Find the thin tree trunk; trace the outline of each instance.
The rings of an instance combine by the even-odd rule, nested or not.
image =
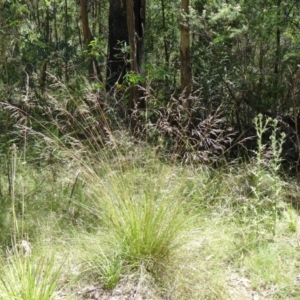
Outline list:
[[[83,31],[84,44],[87,48],[89,51],[89,45],[90,43],[93,39],[89,26],[88,15],[87,0],[80,0],[81,10],[82,27]],[[97,79],[102,81],[101,72],[100,73],[100,68],[95,57],[94,56],[90,54],[89,57],[89,76],[91,80],[97,80]]]
[[[97,15],[101,21],[102,13],[102,8],[101,4],[102,4],[99,0],[97,8]],[[101,36],[102,34],[102,24],[103,23],[99,22],[98,31],[98,35]]]
[[[191,108],[191,101],[190,96],[192,89],[192,75],[190,57],[190,41],[189,18],[189,0],[182,0],[181,5],[182,12],[184,16],[181,22],[181,41],[180,45],[181,67],[181,83],[182,99],[182,103],[185,108]]]
[[[135,74],[139,73],[138,72],[137,53],[137,49],[135,30],[135,23],[134,4],[133,0],[127,0],[126,7],[127,26],[128,32],[128,37],[130,48],[130,61],[131,71]],[[134,107],[134,103],[138,101],[138,90],[136,86],[132,86],[130,92],[129,105],[129,109],[133,109]]]
[[[144,37],[145,15],[145,0],[127,0],[126,9],[127,20],[128,36],[130,48],[130,52],[131,70],[134,74],[138,75],[143,75],[144,51]],[[136,103],[138,106],[138,108],[145,108],[145,102],[140,100],[142,95],[137,85],[131,88],[131,94],[129,104],[129,108],[133,109]]]
[[[80,48],[82,51],[84,47],[82,39],[82,33],[78,22],[77,24],[78,37],[79,41]]]
[[[166,28],[165,11],[165,0],[161,0],[162,19],[163,30],[164,34],[164,44],[165,60],[167,65],[169,66],[169,58],[170,58],[168,46],[168,41],[166,35]]]
[[[129,43],[130,47],[131,71],[138,73],[137,62],[137,52],[136,47],[137,49],[135,30],[135,23],[134,4],[133,0],[127,0],[126,9],[127,24],[128,36]]]
[[[55,1],[54,3],[54,28],[55,44],[56,49],[57,49],[59,40],[58,36],[57,21],[57,5]]]
[[[46,58],[43,62],[42,67],[40,78],[40,88],[42,93],[44,93],[46,84],[47,76],[47,69],[48,61]],[[47,5],[46,12],[46,21],[44,37],[46,46],[49,43],[50,39],[50,22],[49,9]]]
[[[274,94],[274,100],[276,103],[277,104],[273,107],[277,107],[279,105],[278,101],[279,77],[280,76],[279,71],[280,49],[281,41],[281,34],[280,25],[277,25],[276,34],[276,50],[275,55],[274,74],[274,88],[273,86]],[[278,0],[277,6],[277,20],[279,23],[280,19],[280,10],[281,0]],[[279,108],[281,108],[280,105]]]
[[[64,22],[65,26],[64,31],[64,36],[65,44],[67,45],[69,37],[69,29],[68,10],[68,0],[65,0],[64,10],[65,8],[64,15]],[[69,81],[68,66],[68,59],[67,55],[65,55],[64,60],[64,71],[65,81],[67,82]],[[80,35],[79,36],[80,38]]]
[[[36,14],[37,22],[38,26],[37,26],[39,31],[41,31],[41,25],[40,18],[40,14],[39,1],[37,1],[37,5],[36,10],[37,13]]]
[[[92,21],[92,32],[94,32],[95,34],[96,30],[96,21],[95,23],[96,17],[96,1],[92,1],[91,9]]]
[[[84,44],[87,45],[90,43],[91,39],[91,35],[89,27],[88,19],[88,15],[87,0],[80,0],[81,8],[81,12],[82,26],[83,30]]]

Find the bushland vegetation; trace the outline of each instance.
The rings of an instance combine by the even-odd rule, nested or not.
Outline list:
[[[24,300],[75,299],[299,299],[299,198],[298,173],[300,159],[299,116],[299,4],[295,1],[226,1],[185,0],[179,1],[162,0],[84,1],[26,1],[0,0],[0,169],[0,298]]]

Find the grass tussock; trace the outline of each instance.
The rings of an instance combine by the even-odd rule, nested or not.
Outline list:
[[[81,299],[86,287],[93,285],[97,291],[112,295],[122,289],[124,300],[135,289],[140,288],[140,294],[151,299],[231,299],[247,299],[246,295],[273,293],[271,299],[286,297],[296,300],[300,292],[294,285],[297,277],[299,217],[296,211],[288,204],[279,199],[274,203],[277,196],[284,200],[286,183],[279,178],[275,179],[266,171],[257,172],[257,166],[248,164],[238,170],[230,168],[218,171],[204,167],[193,167],[165,164],[151,156],[151,163],[147,165],[125,160],[127,167],[109,164],[110,159],[100,161],[94,158],[94,164],[90,164],[92,158],[75,161],[60,172],[54,181],[46,181],[51,171],[39,173],[28,166],[18,165],[15,180],[23,181],[31,195],[18,185],[15,194],[13,207],[9,193],[7,194],[8,208],[6,215],[10,215],[17,232],[10,231],[6,234],[13,238],[14,243],[19,243],[25,236],[34,246],[42,244],[42,248],[68,256],[68,262],[61,269],[59,260],[47,258],[43,249],[36,255],[25,257],[17,254],[2,260],[2,276],[1,294],[18,293],[8,283],[32,290],[36,293],[57,294],[62,289],[72,299]],[[40,291],[32,284],[41,277],[54,283],[49,291]],[[298,193],[295,188],[288,191],[289,195]],[[29,299],[26,293],[16,299]],[[29,172],[33,175],[26,181]],[[74,172],[80,167],[80,173]],[[61,285],[62,280],[68,284]],[[276,192],[280,185],[280,193]]]
[[[300,257],[298,252],[299,216],[294,204],[299,195],[296,181],[288,182],[280,173],[282,139],[276,139],[276,126],[269,119],[267,128],[259,117],[255,122],[258,129],[258,149],[255,157],[244,164],[234,162],[217,168],[199,163],[185,165],[160,157],[157,151],[120,130],[113,132],[106,128],[101,133],[102,143],[89,150],[87,144],[96,140],[81,141],[72,136],[56,140],[39,135],[38,151],[43,159],[24,162],[24,153],[15,147],[1,168],[6,171],[0,174],[1,200],[0,222],[1,230],[0,238],[2,251],[1,268],[0,299],[81,299],[113,297],[118,300],[137,298],[155,299],[252,299],[255,295],[264,299],[299,299],[298,272]],[[41,250],[26,256],[19,251],[10,251],[25,240]],[[271,127],[274,131],[269,149],[262,144],[262,135]],[[49,257],[48,252],[69,258],[64,263],[55,255]],[[68,115],[73,122],[77,120]],[[93,128],[86,125],[85,130]]]
[[[40,256],[25,256],[19,253],[18,253],[10,257],[9,257],[7,261],[1,260],[1,267],[0,294],[1,299],[10,299],[23,300],[27,299],[36,300],[54,300],[60,288],[60,279],[61,269],[55,260],[55,257],[45,253]]]
[[[183,246],[190,242],[189,238],[194,229],[196,219],[187,200],[182,194],[179,198],[177,192],[180,187],[180,183],[175,175],[172,168],[157,163],[155,174],[133,165],[131,169],[115,171],[109,170],[102,176],[86,174],[85,180],[90,183],[87,191],[91,208],[91,212],[97,220],[102,232],[94,241],[88,243],[87,251],[89,265],[93,266],[92,271],[97,270],[101,278],[105,277],[107,287],[115,284],[122,271],[126,272],[143,268],[159,279],[169,268],[169,264],[173,264],[173,258],[177,256]]]

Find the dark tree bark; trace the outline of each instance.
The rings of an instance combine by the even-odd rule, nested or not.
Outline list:
[[[169,65],[170,56],[169,49],[169,44],[168,40],[166,36],[166,25],[165,8],[165,0],[161,0],[162,19],[162,23],[164,34],[164,44],[165,60],[168,67]]]
[[[146,13],[146,0],[135,0],[133,1],[134,5],[134,20],[135,20],[134,24],[135,28],[134,29],[135,41],[134,41],[136,45],[135,44],[136,68],[136,72],[141,75],[143,75],[144,71],[143,67],[145,55],[144,50],[144,32]]]
[[[81,10],[81,14],[82,26],[83,32],[84,44],[87,45],[91,42],[92,38],[89,26],[88,15],[87,0],[80,0]]]
[[[126,0],[110,0],[109,17],[109,39],[108,52],[109,50],[107,69],[107,88],[110,89],[117,83],[122,83],[125,75],[128,70],[130,70],[129,55],[126,51],[122,51],[125,45],[129,46],[127,25],[126,10]]]
[[[181,41],[180,45],[181,67],[181,85],[183,105],[186,108],[191,108],[191,103],[190,96],[192,88],[192,74],[190,56],[190,35],[188,15],[189,13],[189,0],[181,0],[181,6],[182,12],[184,16],[181,22]]]
[[[65,25],[64,32],[64,40],[66,44],[68,43],[69,35],[69,25],[68,8],[68,0],[65,0],[64,3],[64,27]],[[66,82],[70,81],[69,80],[68,67],[68,60],[67,56],[65,56],[64,65],[64,73]]]
[[[84,42],[84,43],[88,50],[90,42],[93,40],[93,37],[90,30],[88,18],[88,13],[87,0],[80,0],[81,12],[82,25]],[[100,68],[95,57],[94,56],[90,54],[89,57],[89,75],[90,79],[94,80],[98,80],[102,81],[101,73]]]
[[[109,23],[109,56],[107,76],[108,80],[108,87],[110,88],[117,83],[122,83],[125,75],[127,71],[131,71],[135,74],[143,75],[144,73],[143,67],[144,59],[144,33],[146,0],[110,0]],[[145,102],[140,100],[142,95],[137,86],[133,86],[130,91],[129,108],[133,109],[137,103],[139,108],[145,108]],[[124,45],[125,44],[130,46],[130,54],[121,50]]]
[[[144,71],[143,69],[144,57],[144,37],[145,15],[145,0],[127,0],[127,24],[129,40],[130,50],[131,71],[135,74],[143,75]],[[129,101],[129,108],[132,109],[137,105],[137,108],[144,109],[146,105],[143,99],[143,93],[140,91],[138,86],[131,86],[131,93]]]
[[[277,103],[273,106],[281,108],[281,106],[278,100],[279,88],[280,67],[280,62],[281,42],[281,34],[280,25],[278,24],[276,30],[276,50],[275,55],[274,74],[274,85],[273,83],[274,89],[273,87],[274,95],[274,102]],[[278,0],[277,3],[277,19],[279,23],[280,19],[280,15],[281,13],[280,8],[281,4],[281,0]]]
[[[47,75],[47,73],[48,59],[45,59],[42,64],[41,74],[40,77],[39,81],[41,92],[44,93],[46,85]],[[46,46],[50,41],[51,37],[50,32],[50,20],[49,9],[47,6],[46,11],[45,27],[44,38],[44,42]]]

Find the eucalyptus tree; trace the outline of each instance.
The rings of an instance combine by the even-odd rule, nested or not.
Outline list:
[[[144,59],[144,36],[146,13],[146,0],[124,0],[118,1],[110,0],[109,23],[109,46],[108,77],[109,87],[123,82],[126,74],[129,79],[129,82],[133,83],[128,106],[132,109],[139,102],[140,107],[145,105],[140,100],[140,94],[137,86],[140,76],[144,73],[143,69]]]
[[[125,75],[130,68],[129,64],[128,47],[129,43],[127,23],[126,12],[126,0],[114,1],[116,0],[110,0],[109,13],[109,21],[108,19],[109,27],[108,50],[107,75],[108,88],[112,87],[117,83],[122,83]]]
[[[81,15],[83,34],[83,38],[84,44],[88,52],[89,68],[89,75],[90,79],[95,80],[100,80],[102,81],[101,71],[96,58],[93,54],[91,50],[91,43],[94,39],[92,33],[90,29],[89,20],[88,4],[86,0],[80,0]]]
[[[180,32],[181,30],[180,54],[181,58],[181,88],[183,100],[183,106],[187,108],[191,108],[191,101],[190,96],[192,88],[192,72],[190,54],[190,39],[189,10],[190,0],[182,0],[181,3],[182,16],[181,25]]]

